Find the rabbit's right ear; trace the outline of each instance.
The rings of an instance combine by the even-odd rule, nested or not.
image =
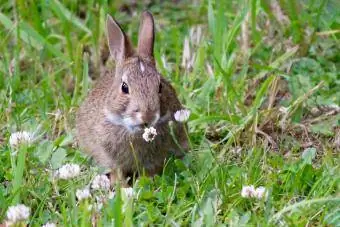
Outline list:
[[[153,58],[154,54],[154,35],[155,37],[154,30],[154,21],[153,17],[151,13],[147,11],[144,11],[141,18],[139,34],[138,45],[138,54],[144,56]]]
[[[109,15],[108,14],[106,24],[107,28],[107,32],[108,44],[110,52],[113,57],[116,61],[121,61],[133,55],[134,51],[130,41],[117,22]]]

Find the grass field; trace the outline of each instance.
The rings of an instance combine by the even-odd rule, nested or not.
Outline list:
[[[57,223],[57,226],[90,226],[95,223],[99,226],[157,226],[340,226],[340,220],[340,106],[340,2],[335,0],[306,1],[280,0],[273,1],[265,0],[234,1],[218,0],[140,1],[136,3],[117,1],[36,0],[32,1],[0,1],[0,223],[6,223],[8,207],[22,203],[31,209],[29,219],[17,225],[40,226],[48,222]],[[169,160],[162,175],[153,178],[141,177],[133,186],[133,197],[127,196],[117,188],[115,196],[104,199],[102,208],[98,202],[108,194],[103,191],[92,192],[92,198],[77,201],[76,190],[89,186],[93,178],[102,171],[74,145],[74,119],[76,110],[93,84],[105,55],[105,20],[107,14],[113,15],[122,25],[127,34],[137,43],[139,16],[145,8],[154,14],[156,25],[155,57],[159,71],[171,81],[185,107],[190,110],[189,128],[191,151],[184,160]],[[54,174],[63,164],[74,163],[81,166],[81,175],[69,180],[55,179]],[[9,140],[12,133],[25,130],[35,136],[31,145],[11,146]],[[248,185],[266,187],[267,197],[261,199],[241,197],[242,188]]]

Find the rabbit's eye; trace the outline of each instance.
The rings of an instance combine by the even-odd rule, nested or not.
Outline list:
[[[123,81],[121,88],[123,93],[128,94],[129,93],[129,89],[127,84],[124,82]]]
[[[163,92],[162,91],[162,84],[160,82],[159,89],[159,93]]]

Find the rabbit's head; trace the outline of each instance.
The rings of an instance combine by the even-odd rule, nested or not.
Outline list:
[[[145,126],[151,126],[156,124],[160,118],[160,97],[162,92],[160,80],[161,75],[157,72],[153,56],[154,34],[154,23],[152,15],[148,12],[144,12],[141,19],[139,34],[138,45],[136,50],[132,47],[131,42],[119,25],[110,15],[107,19],[107,27],[108,43],[111,54],[116,63],[116,67],[113,81],[112,88],[107,96],[105,111],[105,116],[111,123],[125,127],[130,132],[140,131]]]

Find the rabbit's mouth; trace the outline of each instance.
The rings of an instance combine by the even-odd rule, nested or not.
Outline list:
[[[143,131],[145,127],[151,126],[155,127],[160,124],[166,122],[169,118],[168,114],[165,115],[161,117],[157,116],[153,122],[149,125],[144,124],[146,123],[141,123],[141,121],[137,116],[137,118],[132,116],[126,115],[121,115],[113,113],[107,109],[104,109],[105,120],[113,124],[118,126],[122,126],[126,129],[127,129],[130,134],[135,134],[139,133]]]
[[[171,120],[171,115],[169,111],[166,114],[160,117],[159,114],[155,117],[154,121],[149,125],[143,124],[145,123],[139,124],[131,124],[127,125],[128,130],[134,133],[138,133],[151,126],[154,127],[156,127],[165,123],[166,123]],[[131,117],[127,117],[129,118],[124,118],[125,121],[129,121]]]

